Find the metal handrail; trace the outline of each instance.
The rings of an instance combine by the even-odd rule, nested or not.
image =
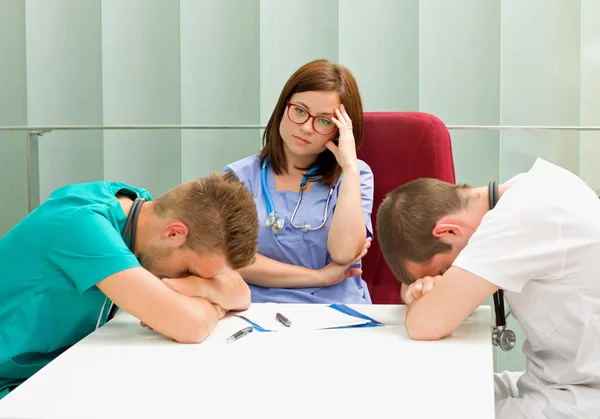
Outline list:
[[[88,130],[151,130],[155,129],[176,130],[212,130],[235,129],[265,129],[266,125],[228,125],[223,125],[116,125],[112,126],[92,125],[68,125],[46,126],[0,126],[0,131],[35,131],[41,133],[45,133],[53,131]],[[572,131],[600,131],[600,126],[529,126],[495,125],[445,125],[448,130],[549,130]]]
[[[80,131],[129,130],[221,130],[265,129],[265,125],[231,125],[225,124],[223,125],[116,125],[112,126],[92,125],[67,125],[45,126],[0,126],[0,131],[25,131],[28,137],[27,146],[27,167],[28,189],[28,206],[30,211],[39,204],[39,138],[45,134],[54,131]],[[600,131],[600,126],[496,126],[474,125],[446,125],[448,130],[524,130],[528,131],[535,130],[584,131]]]

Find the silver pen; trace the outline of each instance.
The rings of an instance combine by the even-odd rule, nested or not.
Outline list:
[[[291,326],[291,321],[282,314],[280,313],[276,313],[276,317],[275,315],[276,320],[283,324],[284,326],[289,327]]]
[[[251,326],[240,330],[235,333],[227,338],[226,342],[229,343],[233,342],[245,336],[253,331],[253,329]]]

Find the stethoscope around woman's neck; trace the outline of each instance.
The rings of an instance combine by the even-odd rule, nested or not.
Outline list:
[[[504,351],[509,351],[513,349],[516,343],[516,335],[512,330],[508,329],[507,330],[506,319],[510,314],[505,314],[503,289],[500,289],[493,294],[494,302],[495,316],[496,324],[493,329],[492,336],[492,344],[499,347]],[[493,181],[489,183],[489,209],[492,210],[496,205],[499,198],[498,188],[496,182]]]
[[[262,190],[265,197],[267,213],[267,218],[265,222],[265,226],[270,227],[272,234],[279,234],[283,229],[285,223],[283,217],[278,216],[275,210],[269,191],[267,183],[267,174],[268,158],[265,158],[262,164],[261,171],[261,176]],[[327,221],[329,204],[334,188],[332,187],[329,189],[322,222],[318,227],[311,227],[311,225],[307,224],[300,226],[294,225],[294,219],[302,199],[303,195],[308,179],[318,168],[318,166],[314,166],[304,175],[300,184],[299,192],[297,202],[294,210],[290,218],[290,225],[295,228],[305,232],[317,230],[323,227]]]
[[[147,199],[139,197],[134,200],[134,201],[128,214],[122,234],[122,238],[128,245],[129,250],[133,253],[135,248],[136,230],[137,223],[140,210],[143,204]],[[108,314],[105,323],[112,319],[116,315],[118,308],[115,304],[106,297],[105,301],[99,314],[95,328],[98,329],[102,322],[102,317],[108,304]]]

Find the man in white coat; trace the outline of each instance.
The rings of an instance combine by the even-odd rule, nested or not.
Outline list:
[[[386,197],[378,212],[377,235],[386,261],[402,284],[403,299],[409,305],[405,322],[409,335],[415,340],[435,340],[449,336],[481,304],[498,290],[503,290],[511,311],[520,324],[526,337],[522,348],[528,364],[524,372],[495,374],[496,417],[501,418],[600,419],[600,276],[598,270],[600,259],[600,201],[592,189],[571,172],[538,158],[530,170],[497,187],[497,205],[490,205],[490,186],[474,187],[455,185],[432,179],[419,179],[397,188]]]

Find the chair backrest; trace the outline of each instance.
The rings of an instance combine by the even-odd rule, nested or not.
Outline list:
[[[417,178],[428,177],[456,183],[450,135],[444,123],[438,118],[429,114],[418,112],[365,112],[363,141],[357,156],[370,166],[374,175],[374,197],[372,217],[373,227],[376,231],[376,219],[378,208],[387,193],[399,186]],[[363,260],[363,277],[370,291],[373,304],[403,304],[400,295],[400,283],[394,276],[385,261],[377,240],[377,233],[375,230],[373,242],[369,251]]]

